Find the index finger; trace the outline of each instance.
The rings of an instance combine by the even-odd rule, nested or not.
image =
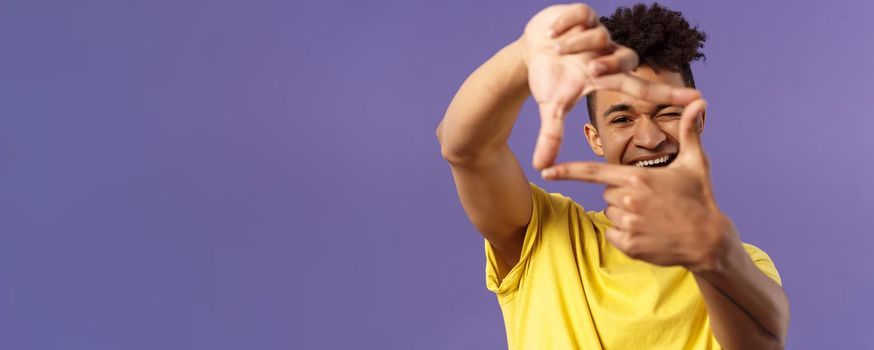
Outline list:
[[[695,89],[683,87],[675,87],[660,83],[653,82],[625,73],[619,73],[595,78],[594,83],[598,89],[604,89],[622,92],[631,96],[637,98],[658,104],[681,105],[686,105],[701,97],[700,92]]]
[[[588,161],[583,162],[573,162],[561,163],[553,166],[542,171],[542,176],[546,179],[566,179],[583,181],[618,186],[627,186],[634,185],[635,180],[638,176],[639,169],[635,167]]]

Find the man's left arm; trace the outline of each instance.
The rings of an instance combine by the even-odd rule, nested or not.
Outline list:
[[[717,263],[693,273],[707,307],[711,322],[711,328],[720,345],[726,349],[782,349],[785,343],[789,320],[789,305],[787,296],[781,286],[758,268],[744,248],[730,220],[724,216],[713,226],[717,229],[728,230],[725,234],[727,241],[723,248],[717,250]]]
[[[613,225],[604,232],[607,240],[628,256],[662,266],[683,266],[693,273],[707,307],[714,336],[724,349],[781,349],[784,345],[788,326],[789,310],[787,298],[781,287],[761,271],[746,252],[730,219],[720,211],[714,199],[708,159],[701,146],[700,137],[706,101],[696,100],[686,106],[681,117],[680,134],[680,150],[673,162],[662,168],[643,168],[593,162],[572,162],[557,164],[542,171],[542,176],[548,180],[566,179],[605,184],[604,198],[608,205],[605,213]]]

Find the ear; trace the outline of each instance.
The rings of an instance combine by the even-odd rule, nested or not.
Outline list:
[[[586,123],[584,127],[585,135],[588,142],[592,150],[597,156],[602,157],[604,156],[604,152],[602,146],[599,133],[595,126],[590,123]]]
[[[701,119],[701,123],[699,126],[699,134],[703,132],[707,114],[706,109],[703,112],[702,110]]]

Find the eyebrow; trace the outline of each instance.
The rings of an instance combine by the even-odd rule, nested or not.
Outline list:
[[[606,118],[611,114],[615,112],[626,111],[631,110],[631,106],[625,103],[621,103],[619,104],[615,104],[610,106],[603,114],[604,118]]]
[[[611,114],[617,112],[628,111],[632,109],[631,105],[624,103],[615,104],[610,106],[603,114],[604,118],[606,118]],[[660,111],[667,108],[674,107],[676,106],[669,104],[660,104],[656,106],[655,111]]]

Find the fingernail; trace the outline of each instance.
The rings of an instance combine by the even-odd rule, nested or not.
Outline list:
[[[548,168],[541,171],[541,176],[546,179],[551,178],[555,176],[555,170],[550,168]]]
[[[563,53],[562,52],[561,49],[561,45],[558,43],[556,43],[554,47],[554,51],[559,54]]]

